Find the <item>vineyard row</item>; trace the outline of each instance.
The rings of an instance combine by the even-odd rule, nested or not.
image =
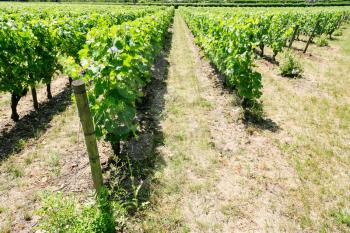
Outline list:
[[[310,38],[324,34],[330,37],[340,26],[349,21],[350,12],[349,8],[335,8],[319,8],[308,9],[298,8],[285,8],[281,9],[275,8],[239,8],[235,9],[229,8],[181,8],[181,13],[195,37],[196,41],[202,48],[207,56],[226,77],[226,84],[236,89],[238,94],[246,104],[250,105],[260,98],[262,91],[261,74],[253,70],[255,50],[259,48],[263,56],[265,46],[271,47],[273,54],[273,59],[286,47],[292,44],[294,39],[299,37],[299,35],[304,35]]]

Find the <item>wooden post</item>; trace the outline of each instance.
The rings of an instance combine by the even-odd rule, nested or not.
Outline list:
[[[289,44],[288,48],[291,48],[296,36],[299,29],[299,25],[296,25],[296,26],[293,33],[292,37]]]
[[[311,42],[314,36],[314,32],[315,33],[319,23],[320,14],[317,19],[316,24],[311,34],[304,50],[303,53],[306,53],[307,49],[308,49],[309,45]]]
[[[79,115],[83,130],[84,134],[85,142],[89,158],[92,176],[95,188],[98,194],[101,189],[103,185],[102,171],[98,151],[96,139],[94,126],[88,102],[85,85],[82,80],[76,80],[72,83],[74,94],[75,94]]]

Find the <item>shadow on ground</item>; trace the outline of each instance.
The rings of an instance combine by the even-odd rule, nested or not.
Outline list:
[[[262,130],[267,130],[271,132],[278,132],[281,128],[271,119],[265,116],[264,112],[256,114],[249,109],[244,109],[244,115],[243,122],[246,127],[246,128],[251,127],[253,127]]]
[[[23,146],[28,139],[36,138],[43,134],[43,132],[50,128],[50,124],[49,124],[54,116],[64,111],[71,103],[71,92],[70,88],[66,87],[63,91],[56,95],[50,100],[39,105],[39,111],[31,111],[18,122],[8,131],[5,129],[0,132],[0,162],[5,159],[9,157],[11,154],[20,152],[23,148]]]
[[[255,49],[254,50],[255,58],[261,58],[265,60],[274,65],[277,65],[278,67],[279,63],[273,56],[272,56],[264,54],[262,54],[261,50]]]
[[[265,55],[264,56],[263,54],[262,58],[267,61],[274,65],[277,65],[278,67],[279,63],[275,58],[274,60],[273,56]]]
[[[111,199],[120,200],[126,208],[130,214],[134,214],[142,205],[142,203],[146,203],[149,199],[151,191],[151,185],[155,183],[152,179],[154,172],[165,166],[165,162],[157,149],[164,144],[164,138],[160,123],[165,104],[164,97],[167,91],[166,79],[168,75],[168,71],[169,63],[167,59],[171,48],[172,32],[170,31],[166,34],[163,50],[160,55],[156,58],[152,73],[153,78],[151,82],[144,91],[145,95],[142,101],[139,105],[137,115],[137,120],[140,125],[137,137],[133,137],[128,141],[122,143],[122,147],[120,155],[104,165],[104,172],[107,178],[106,182],[108,188],[111,192]]]

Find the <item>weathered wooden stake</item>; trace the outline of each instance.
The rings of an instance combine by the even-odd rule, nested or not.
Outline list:
[[[98,194],[103,186],[102,171],[98,151],[96,139],[94,126],[88,102],[85,85],[82,80],[76,80],[72,83],[74,94],[75,94],[79,115],[83,130],[90,163],[91,171],[95,189]]]
[[[296,25],[296,26],[293,33],[292,37],[289,44],[288,48],[291,48],[296,36],[299,29],[299,25]]]
[[[317,19],[316,24],[313,30],[311,35],[310,36],[305,48],[303,52],[304,53],[306,53],[307,50],[309,45],[311,42],[314,36],[314,32],[315,33],[317,28],[319,24],[319,22],[320,14]]]

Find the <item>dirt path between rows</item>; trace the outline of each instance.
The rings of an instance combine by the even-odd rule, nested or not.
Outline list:
[[[263,131],[250,132],[241,121],[241,109],[235,102],[233,95],[224,90],[217,76],[208,61],[203,58],[189,30],[180,15],[176,13],[175,17],[172,44],[169,60],[170,64],[167,85],[168,92],[165,97],[165,112],[161,123],[164,136],[164,144],[159,150],[164,158],[166,164],[164,170],[154,178],[158,180],[151,202],[157,207],[144,212],[144,219],[137,227],[147,232],[188,232],[230,232],[297,231],[298,229],[293,223],[293,216],[288,216],[287,206],[285,201],[296,186],[296,175],[292,167],[276,147],[263,136]],[[291,204],[290,199],[287,203]]]

